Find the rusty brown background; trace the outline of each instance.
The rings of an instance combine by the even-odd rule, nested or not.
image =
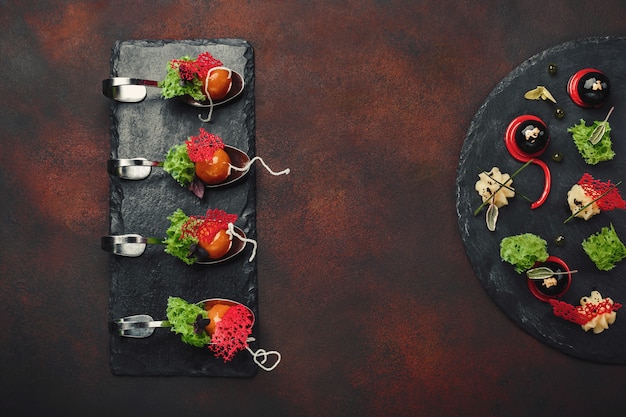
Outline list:
[[[258,416],[438,416],[621,415],[626,412],[624,367],[600,365],[575,359],[541,344],[508,320],[488,297],[471,270],[457,230],[454,187],[459,152],[472,117],[491,89],[522,61],[551,46],[582,37],[626,34],[626,3],[619,1],[393,1],[20,1],[0,0],[0,94],[0,219],[0,411],[9,416],[180,416],[195,415]],[[258,204],[260,335],[264,347],[279,348],[284,362],[272,373],[259,373],[253,380],[165,377],[115,377],[108,369],[108,255],[99,249],[99,237],[108,232],[108,177],[104,168],[109,150],[109,102],[100,92],[100,81],[108,76],[110,52],[114,40],[221,38],[246,38],[255,49],[257,153],[293,170],[286,182],[258,175]]]

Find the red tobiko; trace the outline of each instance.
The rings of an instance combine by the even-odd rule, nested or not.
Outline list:
[[[191,237],[197,238],[199,243],[204,243],[208,244],[212,242],[217,233],[222,230],[228,230],[228,223],[234,223],[238,217],[236,214],[229,214],[222,210],[218,209],[208,209],[205,216],[190,216],[188,220],[184,223],[181,229],[182,238]]]
[[[170,61],[170,66],[173,68],[177,68],[181,79],[189,82],[195,78],[204,79],[211,68],[218,67],[224,65],[221,61],[215,58],[208,52],[202,52],[195,60],[181,59],[175,59]]]
[[[208,347],[217,357],[221,357],[225,362],[230,361],[236,353],[248,347],[248,338],[252,331],[252,327],[254,319],[250,310],[242,305],[238,304],[228,309],[221,319],[216,325],[215,332]]]
[[[198,136],[190,136],[186,142],[187,152],[190,160],[194,162],[209,161],[212,159],[214,154],[217,149],[223,149],[224,145],[223,140],[218,136],[208,132],[204,129],[200,128]]]

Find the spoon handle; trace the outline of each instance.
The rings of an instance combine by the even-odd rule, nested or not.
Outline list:
[[[127,85],[140,85],[154,87],[158,87],[158,81],[135,78],[125,77],[113,77],[108,79],[103,80],[103,89],[120,86]]]
[[[135,234],[125,234],[123,235],[117,235],[103,236],[101,239],[101,249],[108,251],[112,251],[115,247],[120,245],[139,244],[164,244],[164,239],[153,237],[145,237]]]
[[[154,328],[167,327],[171,327],[170,321],[164,320],[162,321],[118,321],[117,323],[118,327],[121,332],[131,329],[144,328]]]
[[[150,161],[143,158],[133,158],[131,159],[110,159],[107,164],[109,169],[120,168],[118,167],[138,166],[142,166],[159,167],[163,166],[163,161]]]

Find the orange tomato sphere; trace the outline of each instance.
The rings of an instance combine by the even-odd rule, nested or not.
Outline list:
[[[230,175],[231,167],[231,161],[229,155],[222,149],[217,149],[210,161],[200,161],[195,163],[195,173],[198,178],[205,183],[211,185],[221,183]]]
[[[210,336],[214,335],[216,325],[221,319],[230,307],[229,305],[223,304],[217,304],[213,305],[208,311],[208,318],[210,319],[210,323],[204,328],[207,334]]]
[[[232,83],[232,78],[231,71],[227,69],[217,68],[209,71],[204,83],[205,89],[204,93],[213,100],[219,100],[225,97],[231,89]]]
[[[221,258],[227,254],[230,249],[231,245],[231,236],[224,230],[220,230],[213,239],[210,243],[206,243],[200,242],[199,245],[207,252],[208,256],[212,259],[217,259]]]

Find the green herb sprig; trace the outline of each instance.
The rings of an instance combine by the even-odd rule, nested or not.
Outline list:
[[[550,278],[556,275],[565,275],[578,272],[578,270],[564,271],[560,271],[556,272],[547,267],[536,267],[538,268],[529,269],[527,272],[527,278],[535,280],[540,280]]]
[[[564,222],[564,224],[568,222],[573,219],[576,215],[583,211],[594,203],[601,199],[602,198],[622,183],[622,181],[617,182],[619,183],[614,184],[607,190],[598,197],[593,200],[589,203],[585,205],[578,210],[567,218]]]

